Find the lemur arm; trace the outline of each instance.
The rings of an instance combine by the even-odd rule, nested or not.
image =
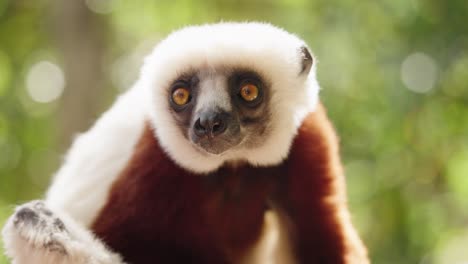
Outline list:
[[[318,109],[307,117],[300,129],[291,149],[290,157],[287,162],[287,174],[283,204],[294,226],[295,252],[300,263],[368,263],[365,249],[357,234],[352,227],[347,208],[344,177],[339,158],[338,145],[334,130],[327,117],[324,108],[320,104]]]
[[[135,87],[119,97],[116,102],[96,123],[90,130],[78,136],[69,151],[62,166],[54,177],[53,182],[47,193],[45,201],[35,201],[19,206],[10,218],[2,231],[6,253],[17,264],[36,263],[40,264],[61,263],[79,264],[83,263],[108,264],[116,264],[123,263],[118,255],[111,252],[102,242],[95,238],[89,228],[100,210],[106,202],[108,190],[130,157],[134,145],[142,132],[145,118],[143,101],[139,98],[143,94]]]
[[[65,214],[55,211],[50,210],[43,201],[33,201],[17,207],[14,214],[10,218],[2,231],[5,247],[5,252],[12,260],[12,264],[27,264],[31,263],[38,264],[124,264],[119,255],[106,248],[104,244],[93,236],[91,232],[76,221]]]

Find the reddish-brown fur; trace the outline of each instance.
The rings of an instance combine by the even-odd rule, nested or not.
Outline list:
[[[270,202],[283,208],[291,221],[295,253],[299,263],[345,263],[345,255],[355,248],[361,249],[359,244],[346,236],[344,221],[338,214],[338,209],[346,209],[343,186],[336,141],[333,130],[321,105],[318,110],[307,117],[295,139],[288,159],[280,165],[267,168],[255,168],[247,165],[234,168],[224,167],[206,176],[195,175],[175,165],[162,150],[149,127],[144,132],[129,163],[111,189],[107,203],[94,223],[92,230],[127,261],[134,264],[157,263],[233,263],[258,239],[263,222],[263,216]]]

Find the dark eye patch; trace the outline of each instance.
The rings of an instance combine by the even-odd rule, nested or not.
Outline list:
[[[236,116],[238,116],[241,125],[250,131],[251,139],[255,138],[255,135],[261,136],[268,126],[270,118],[270,107],[269,103],[271,95],[271,84],[259,74],[253,71],[237,70],[232,70],[228,78],[228,84],[231,94],[231,103],[235,112]],[[246,101],[240,94],[241,87],[248,82],[258,87],[259,93],[258,97],[251,102]]]
[[[194,72],[184,74],[180,75],[171,83],[167,89],[167,96],[169,104],[169,110],[172,114],[173,117],[182,133],[184,137],[188,138],[187,130],[190,126],[191,122],[191,118],[193,113],[194,107],[196,104],[199,83],[199,79],[198,75]],[[182,87],[187,88],[190,92],[190,99],[188,103],[184,105],[178,105],[173,101],[172,96],[174,91]]]
[[[186,74],[180,76],[174,81],[170,87],[168,95],[170,104],[172,108],[175,112],[181,112],[189,108],[193,107],[195,96],[197,91],[196,87],[198,86],[199,80],[196,74],[192,75]],[[190,93],[190,97],[188,103],[187,103],[183,105],[179,105],[175,103],[172,96],[174,92],[175,91],[180,88],[184,88],[187,89]]]
[[[264,85],[259,75],[253,72],[249,71],[234,71],[231,75],[228,80],[228,85],[231,92],[231,96],[236,102],[238,104],[242,105],[246,107],[254,108],[258,106],[262,103],[264,96]],[[258,95],[256,99],[252,101],[247,101],[243,99],[240,94],[241,88],[247,84],[251,84],[255,85],[258,89]]]

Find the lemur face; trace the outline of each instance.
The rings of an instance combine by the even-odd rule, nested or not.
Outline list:
[[[190,141],[198,151],[220,155],[227,151],[241,147],[247,148],[261,145],[263,138],[267,137],[271,114],[269,110],[270,96],[271,91],[268,82],[260,74],[250,70],[220,67],[220,68],[203,69],[183,74],[176,79],[169,88],[168,99],[173,117],[182,134]]]
[[[226,163],[243,161],[256,166],[262,166],[278,164],[287,157],[292,140],[305,115],[315,108],[318,98],[318,85],[315,78],[315,65],[305,43],[300,39],[285,31],[267,24],[251,23],[222,23],[218,24],[189,27],[173,33],[159,44],[146,59],[138,85],[148,90],[150,122],[161,145],[176,163],[192,171],[204,173],[212,171]]]

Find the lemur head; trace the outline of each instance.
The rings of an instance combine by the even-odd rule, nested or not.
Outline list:
[[[146,59],[143,67],[139,84],[146,89],[150,101],[148,110],[152,126],[161,145],[175,162],[186,169],[198,173],[205,173],[215,170],[221,166],[243,162],[256,166],[267,166],[279,164],[287,157],[292,140],[307,113],[313,111],[317,103],[319,89],[315,76],[315,64],[303,40],[283,30],[268,24],[254,23],[222,23],[217,24],[187,27],[173,33],[160,43]]]

